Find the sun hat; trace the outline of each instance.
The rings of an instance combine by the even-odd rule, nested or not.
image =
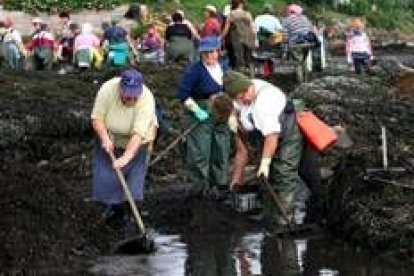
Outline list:
[[[209,11],[213,13],[217,13],[217,10],[215,6],[213,5],[209,5],[211,4],[205,6],[205,10]]]
[[[40,17],[36,17],[32,19],[32,24],[39,24],[43,23],[43,21]]]
[[[221,42],[219,37],[215,36],[209,36],[202,38],[199,43],[199,52],[207,52],[216,50],[221,48]]]
[[[223,9],[223,16],[227,17],[230,13],[231,9],[231,5],[227,4]]]
[[[300,6],[296,4],[292,4],[288,6],[287,9],[288,14],[291,14],[298,15],[302,14],[303,10],[304,9]]]
[[[141,73],[134,69],[126,69],[121,75],[121,79],[120,83],[121,87],[121,94],[122,96],[131,97],[137,97],[142,93],[143,87],[143,77]]]
[[[250,79],[245,75],[239,72],[234,71],[232,70],[228,70],[223,76],[223,84],[225,92],[232,98],[236,98],[238,94],[242,92],[247,90],[252,83]]]

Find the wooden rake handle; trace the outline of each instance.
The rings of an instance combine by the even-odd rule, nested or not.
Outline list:
[[[133,214],[136,222],[139,228],[144,235],[145,232],[145,227],[141,217],[135,203],[127,184],[127,183],[123,174],[120,169],[115,169],[117,176],[122,187],[125,195],[131,208]],[[113,153],[111,151],[109,154],[113,164],[114,160],[115,162],[115,157]]]
[[[181,134],[171,143],[159,154],[150,162],[149,167],[153,166],[155,164],[160,160],[167,154],[183,139],[192,132],[195,128],[199,126],[199,124],[198,122],[193,124]]]
[[[288,228],[291,229],[293,228],[292,221],[290,221],[288,215],[287,216],[287,211],[284,205],[283,200],[273,189],[268,181],[268,179],[263,176],[260,177],[260,182],[263,183],[266,188],[270,194],[274,202],[277,206],[279,209],[280,213],[281,213],[283,218],[287,224]]]

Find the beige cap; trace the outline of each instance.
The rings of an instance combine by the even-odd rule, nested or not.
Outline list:
[[[215,13],[217,12],[217,10],[215,6],[213,5],[206,5],[205,8],[205,10]]]
[[[32,19],[32,24],[35,23],[40,23],[38,24],[43,23],[43,21],[40,17],[36,17]]]

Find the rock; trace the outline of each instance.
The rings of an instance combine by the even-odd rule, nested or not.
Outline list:
[[[414,98],[414,68],[411,68],[403,65],[399,65],[401,69],[398,76],[398,93],[402,96],[407,97]]]

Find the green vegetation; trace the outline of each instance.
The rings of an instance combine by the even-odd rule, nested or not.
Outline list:
[[[414,31],[414,1],[410,0],[351,0],[349,5],[334,7],[333,4],[334,0],[299,0],[295,1],[289,0],[248,0],[248,7],[255,15],[262,9],[265,4],[272,4],[276,13],[281,14],[287,3],[301,3],[306,6],[311,17],[321,19],[327,19],[329,15],[344,14],[347,16],[360,16],[365,17],[370,26],[391,29],[397,28],[407,32]],[[202,17],[202,8],[207,4],[214,4],[220,11],[230,0],[143,0],[139,1],[135,0],[3,0],[3,4],[6,9],[26,11],[31,13],[44,12],[54,13],[63,10],[73,11],[83,9],[110,9],[118,5],[128,3],[137,3],[149,5],[152,10],[163,11],[171,11],[172,8],[179,8],[185,10],[188,16],[193,20],[200,21]]]

